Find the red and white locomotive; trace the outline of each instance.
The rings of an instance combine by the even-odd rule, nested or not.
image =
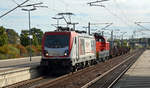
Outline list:
[[[109,57],[109,44],[103,36],[100,36],[96,34],[94,36],[86,34],[81,34],[74,31],[56,31],[52,32],[46,32],[44,35],[42,42],[42,56],[41,63],[40,65],[44,68],[48,69],[55,72],[64,71],[68,71],[77,70],[84,67],[95,64],[100,61],[103,61]]]

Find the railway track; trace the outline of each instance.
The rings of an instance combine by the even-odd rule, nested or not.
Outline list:
[[[28,88],[34,85],[36,85],[41,82],[45,82],[44,81],[55,79],[50,77],[40,76],[42,77],[34,78],[36,79],[27,80],[17,83],[15,83],[15,84],[4,87],[5,88]]]
[[[84,69],[80,70],[76,72],[70,73],[60,77],[55,78],[53,77],[40,77],[35,79],[29,80],[23,82],[17,83],[13,85],[8,86],[5,88],[82,88],[80,87],[85,88],[89,87],[92,88],[97,88],[98,86],[97,82],[98,83],[103,83],[103,87],[102,85],[101,88],[105,88],[110,87],[117,81],[113,81],[118,79],[112,77],[114,77],[114,76],[118,77],[119,76],[115,74],[118,74],[121,72],[114,73],[114,70],[117,70],[114,67],[118,66],[123,67],[125,67],[129,64],[119,65],[117,64],[121,63],[123,63],[122,64],[126,62],[127,63],[131,62],[134,63],[136,59],[142,52],[141,50],[137,55],[137,51],[135,51],[130,53],[129,53],[125,55],[119,56],[109,60],[104,63],[100,63],[96,65],[88,67]],[[97,78],[101,78],[100,79],[94,82],[92,82],[90,81]],[[113,78],[113,80],[107,80],[111,77]],[[110,74],[114,74],[113,76],[110,76]],[[130,59],[134,57],[134,61],[133,59]],[[125,68],[121,68],[123,69]],[[105,83],[107,84],[104,84]]]
[[[139,51],[135,53],[134,52],[132,56],[127,57],[127,59],[122,62],[106,72],[102,75],[96,78],[82,87],[83,88],[112,88],[113,86],[120,78],[132,65],[138,58],[143,52],[144,51]]]

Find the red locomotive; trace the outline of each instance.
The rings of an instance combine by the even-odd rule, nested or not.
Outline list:
[[[45,69],[47,70],[47,69],[55,72],[55,73],[64,71],[67,72],[74,71],[97,63],[101,61],[104,61],[109,58],[110,50],[109,45],[110,47],[109,41],[108,43],[104,37],[97,34],[94,34],[94,36],[83,33],[81,34],[74,31],[55,31],[53,32],[46,32],[44,35],[42,42],[42,57],[40,66]]]
[[[96,42],[96,55],[98,60],[100,61],[104,61],[109,58],[109,54],[110,46],[109,42],[107,42],[107,40],[102,36],[96,33],[94,35]]]

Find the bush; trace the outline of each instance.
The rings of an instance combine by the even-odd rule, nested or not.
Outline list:
[[[8,45],[3,45],[5,46],[1,46],[0,49],[0,53],[3,54],[8,54],[9,50]]]
[[[32,55],[34,56],[39,55],[40,52],[38,51],[37,46],[36,48],[33,44],[32,47]],[[29,53],[30,53],[31,49],[30,46],[27,46],[26,48],[28,52]],[[29,54],[29,55],[30,55],[31,54]]]
[[[19,49],[18,49],[15,47],[11,45],[8,45],[9,52],[6,54],[8,54],[8,58],[16,58],[20,57],[20,54]]]
[[[1,46],[0,49],[0,59],[7,59],[20,57],[20,55],[19,51],[15,46],[11,45],[3,45],[5,46]]]
[[[41,55],[42,49],[41,45],[38,45],[37,47],[36,45],[37,53],[38,56]]]
[[[0,52],[0,60],[7,59],[7,56],[5,54],[1,54]]]
[[[37,45],[39,46],[36,46],[38,52],[41,52],[42,50],[42,49],[41,45]]]
[[[9,45],[0,46],[0,59],[5,59],[18,58],[22,56],[25,57],[23,56],[27,56],[31,55],[29,54],[31,49],[32,49],[32,56],[40,55],[41,50],[41,46],[39,45],[35,47],[36,46],[32,45],[32,48],[30,48],[30,46],[25,47],[19,44],[18,45],[14,45],[8,44]]]
[[[28,53],[26,48],[20,44],[17,44],[16,46],[17,50],[18,48],[20,52],[20,56],[27,56]]]

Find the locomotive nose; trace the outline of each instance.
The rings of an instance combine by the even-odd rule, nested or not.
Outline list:
[[[44,56],[49,57],[64,57],[62,56],[66,57],[69,56],[69,49],[68,51],[69,47],[69,41],[70,37],[69,34],[62,34],[52,33],[54,32],[51,33],[46,35],[44,39],[45,39],[44,42],[43,46],[44,48],[43,47],[44,51]]]

